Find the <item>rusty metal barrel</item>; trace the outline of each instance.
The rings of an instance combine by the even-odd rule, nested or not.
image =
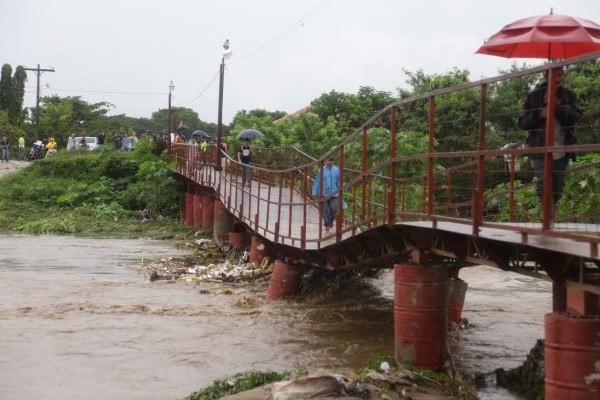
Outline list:
[[[395,342],[395,358],[400,362],[407,362],[421,368],[435,370],[441,369],[447,359],[447,268],[442,265],[425,266],[406,264],[394,264],[394,320]]]
[[[459,324],[462,317],[462,312],[464,305],[466,294],[468,288],[468,284],[464,281],[460,279],[448,279],[448,322]]]
[[[233,248],[238,250],[242,250],[247,247],[250,243],[251,239],[251,233],[245,232],[230,232],[229,237],[229,243]]]
[[[290,296],[296,293],[300,289],[303,272],[301,268],[295,267],[285,263],[282,261],[278,260],[274,262],[274,267],[267,292],[267,298],[271,300],[275,300]]]
[[[258,235],[253,235],[251,241],[249,260],[250,262],[254,262],[260,265],[265,257],[269,257],[270,255],[267,247],[264,240]]]
[[[545,315],[545,400],[595,400],[600,399],[600,317],[591,318],[577,317],[571,315],[559,313],[550,313]]]
[[[214,200],[208,196],[204,196],[202,199],[202,230],[206,231],[213,230],[214,218]]]

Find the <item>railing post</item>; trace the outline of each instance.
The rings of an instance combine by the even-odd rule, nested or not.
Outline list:
[[[544,182],[542,204],[542,211],[543,215],[542,224],[543,229],[547,229],[551,228],[551,222],[553,219],[553,208],[552,177],[553,163],[552,148],[554,144],[554,123],[556,96],[551,94],[555,94],[557,89],[554,77],[555,72],[551,67],[548,72],[548,91],[547,102],[546,137],[544,159]]]
[[[477,172],[477,186],[473,201],[477,203],[473,208],[472,219],[473,217],[473,234],[478,234],[479,227],[483,220],[484,207],[483,203],[484,193],[485,161],[485,156],[480,153],[478,157]],[[487,118],[487,109],[486,105],[487,101],[487,84],[481,84],[480,100],[479,131],[479,136],[478,140],[479,144],[479,150],[482,151],[486,149],[485,135],[486,133],[485,127]]]
[[[344,199],[343,192],[342,188],[344,183],[344,146],[341,146],[339,150],[339,163],[340,177],[339,186],[340,190],[338,196],[338,212],[336,216],[336,230],[337,240],[341,240],[341,230],[343,222],[344,213],[343,204]]]
[[[387,213],[388,217],[387,223],[391,226],[391,225],[395,224],[396,192],[396,163],[392,161],[390,174],[391,179]],[[396,156],[396,148],[397,144],[396,137],[396,133],[397,128],[396,123],[396,107],[391,108],[391,152],[390,156],[393,161]]]
[[[365,216],[366,208],[366,204],[367,184],[366,178],[367,146],[367,128],[365,127],[363,128],[362,143],[362,164],[361,166],[362,170],[361,185],[362,183],[361,200],[361,220],[365,222],[366,214]]]
[[[434,96],[429,96],[429,141],[428,150],[429,154],[428,161],[428,170],[427,189],[428,195],[427,212],[428,216],[433,214],[434,202],[433,187],[434,189],[434,163],[433,154],[434,150],[435,114],[434,116],[435,108],[435,100]]]

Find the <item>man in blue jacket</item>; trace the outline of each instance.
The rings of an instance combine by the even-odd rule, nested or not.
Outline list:
[[[326,165],[318,169],[312,189],[312,195],[321,198],[326,197],[333,192],[332,196],[322,201],[324,226],[327,233],[333,226],[338,210],[338,191],[340,187],[340,171],[338,167],[333,165],[334,159],[331,155],[326,161]]]

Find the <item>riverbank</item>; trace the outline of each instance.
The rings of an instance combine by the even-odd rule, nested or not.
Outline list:
[[[28,162],[12,161],[0,164],[0,177],[3,189],[0,193],[0,232],[11,232],[37,234],[67,234],[93,236],[126,237],[149,237],[155,239],[185,239],[194,237],[194,230],[179,221],[179,182],[175,178],[172,166],[149,152],[128,153],[107,151],[71,155],[67,154],[55,156],[51,159]]]

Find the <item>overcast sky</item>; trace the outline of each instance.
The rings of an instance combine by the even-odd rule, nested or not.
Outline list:
[[[204,122],[217,122],[219,75],[224,39],[229,39],[233,57],[225,63],[223,122],[228,124],[239,110],[265,109],[293,112],[307,105],[314,99],[332,90],[355,94],[361,85],[395,94],[398,87],[406,87],[403,69],[411,71],[422,69],[428,74],[448,72],[454,67],[469,69],[472,80],[495,76],[500,68],[507,68],[515,61],[539,64],[540,60],[517,60],[474,54],[484,40],[515,20],[551,12],[585,18],[600,23],[600,0],[304,0],[300,1],[272,0],[0,0],[0,64],[18,65],[56,69],[41,75],[42,95],[77,96],[88,102],[108,101],[116,107],[109,113],[150,118],[153,111],[168,107],[169,82],[174,81],[172,106],[192,108]],[[36,74],[30,71],[25,106],[35,107]]]

